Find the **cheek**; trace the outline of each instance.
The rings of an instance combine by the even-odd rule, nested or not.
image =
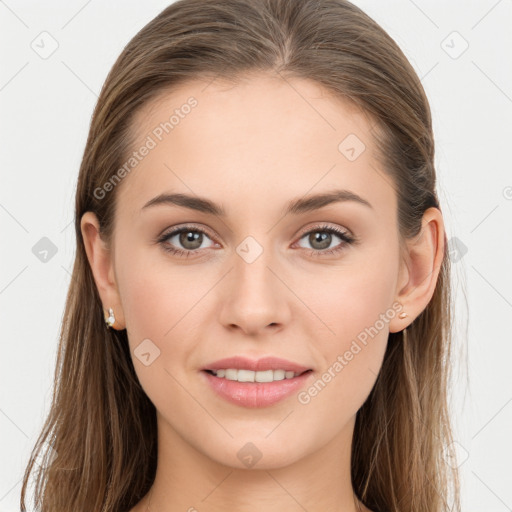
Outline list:
[[[168,260],[164,251],[157,247],[136,247],[136,242],[131,243],[126,240],[125,247],[133,247],[128,257],[122,249],[118,252],[123,253],[118,262],[118,272],[120,293],[128,332],[132,342],[153,336],[157,340],[163,341],[172,336],[175,327],[195,303],[199,302],[204,286],[204,280],[198,272],[194,272],[191,267],[181,267]]]
[[[307,282],[303,282],[304,295],[307,289],[307,303],[322,322],[316,326],[324,333],[327,331],[328,346],[333,346],[337,339],[341,343],[356,337],[366,329],[377,324],[378,330],[388,331],[388,323],[383,324],[379,321],[386,313],[390,320],[394,311],[391,307],[394,297],[398,268],[390,257],[387,262],[380,258],[371,263],[359,262],[334,269],[330,269],[329,273],[318,273],[315,277],[314,288]]]
[[[166,370],[177,377],[186,373],[190,353],[194,351],[194,344],[186,340],[195,339],[193,333],[199,324],[198,319],[205,315],[202,299],[210,284],[205,282],[205,275],[193,270],[193,266],[177,266],[167,261],[165,254],[156,249],[142,249],[131,251],[128,258],[123,255],[128,253],[118,250],[123,256],[119,258],[117,273],[129,344],[134,367],[143,388],[152,399],[158,400],[162,390],[173,386],[173,382]],[[135,246],[126,242],[125,247]]]
[[[315,282],[316,293],[310,294],[312,309],[322,321],[324,325],[311,316],[309,332],[311,339],[315,339],[318,358],[325,364],[320,375],[320,382],[304,396],[304,403],[310,398],[333,412],[339,403],[338,413],[356,412],[370,393],[381,367],[386,348],[389,331],[389,323],[396,314],[392,306],[398,269],[396,256],[391,250],[386,254],[379,251],[379,258],[375,252],[375,260],[361,261],[353,265],[349,265],[329,276],[325,276]]]

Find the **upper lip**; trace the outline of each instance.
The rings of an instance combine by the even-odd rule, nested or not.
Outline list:
[[[296,373],[302,373],[310,369],[297,363],[280,358],[268,356],[255,360],[240,356],[232,357],[221,359],[206,365],[202,370],[235,369],[245,369],[255,371],[275,370],[280,369],[287,371],[292,371]]]

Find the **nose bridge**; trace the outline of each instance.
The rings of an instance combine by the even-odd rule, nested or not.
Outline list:
[[[272,248],[270,246],[270,236],[268,236],[260,243],[254,236],[247,236],[236,248],[236,256],[234,259],[234,273],[233,278],[236,290],[242,292],[244,296],[248,296],[253,300],[259,300],[268,299],[277,294],[275,277],[268,267],[272,268],[275,261]]]
[[[275,275],[277,263],[273,251],[270,246],[266,247],[252,236],[248,236],[237,246],[233,261],[233,269],[228,280],[228,288],[224,297],[222,309],[221,320],[224,325],[237,325],[247,331],[256,331],[271,324],[282,323],[286,320],[287,312],[285,287]],[[271,236],[265,238],[264,243],[269,243]]]

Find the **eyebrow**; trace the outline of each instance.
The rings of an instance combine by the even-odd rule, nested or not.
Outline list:
[[[330,192],[315,194],[292,200],[287,204],[284,215],[291,214],[296,215],[317,210],[334,203],[345,202],[349,201],[358,203],[373,209],[372,205],[365,199],[354,193],[348,190],[334,190]],[[203,213],[215,215],[221,217],[226,217],[226,212],[223,207],[215,203],[208,199],[181,193],[163,193],[148,201],[141,210],[158,205],[164,205],[179,206],[198,211]]]

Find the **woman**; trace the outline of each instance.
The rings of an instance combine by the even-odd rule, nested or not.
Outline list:
[[[437,194],[431,117],[428,101],[417,75],[395,42],[361,10],[345,0],[181,0],[169,6],[137,34],[124,49],[107,78],[93,116],[77,185],[75,220],[77,251],[61,335],[52,407],[25,474],[21,500],[22,509],[35,458],[43,454],[44,465],[38,474],[34,505],[44,511],[174,512],[180,510],[437,512],[459,508],[457,473],[445,460],[452,440],[447,405],[451,316],[446,234]]]

